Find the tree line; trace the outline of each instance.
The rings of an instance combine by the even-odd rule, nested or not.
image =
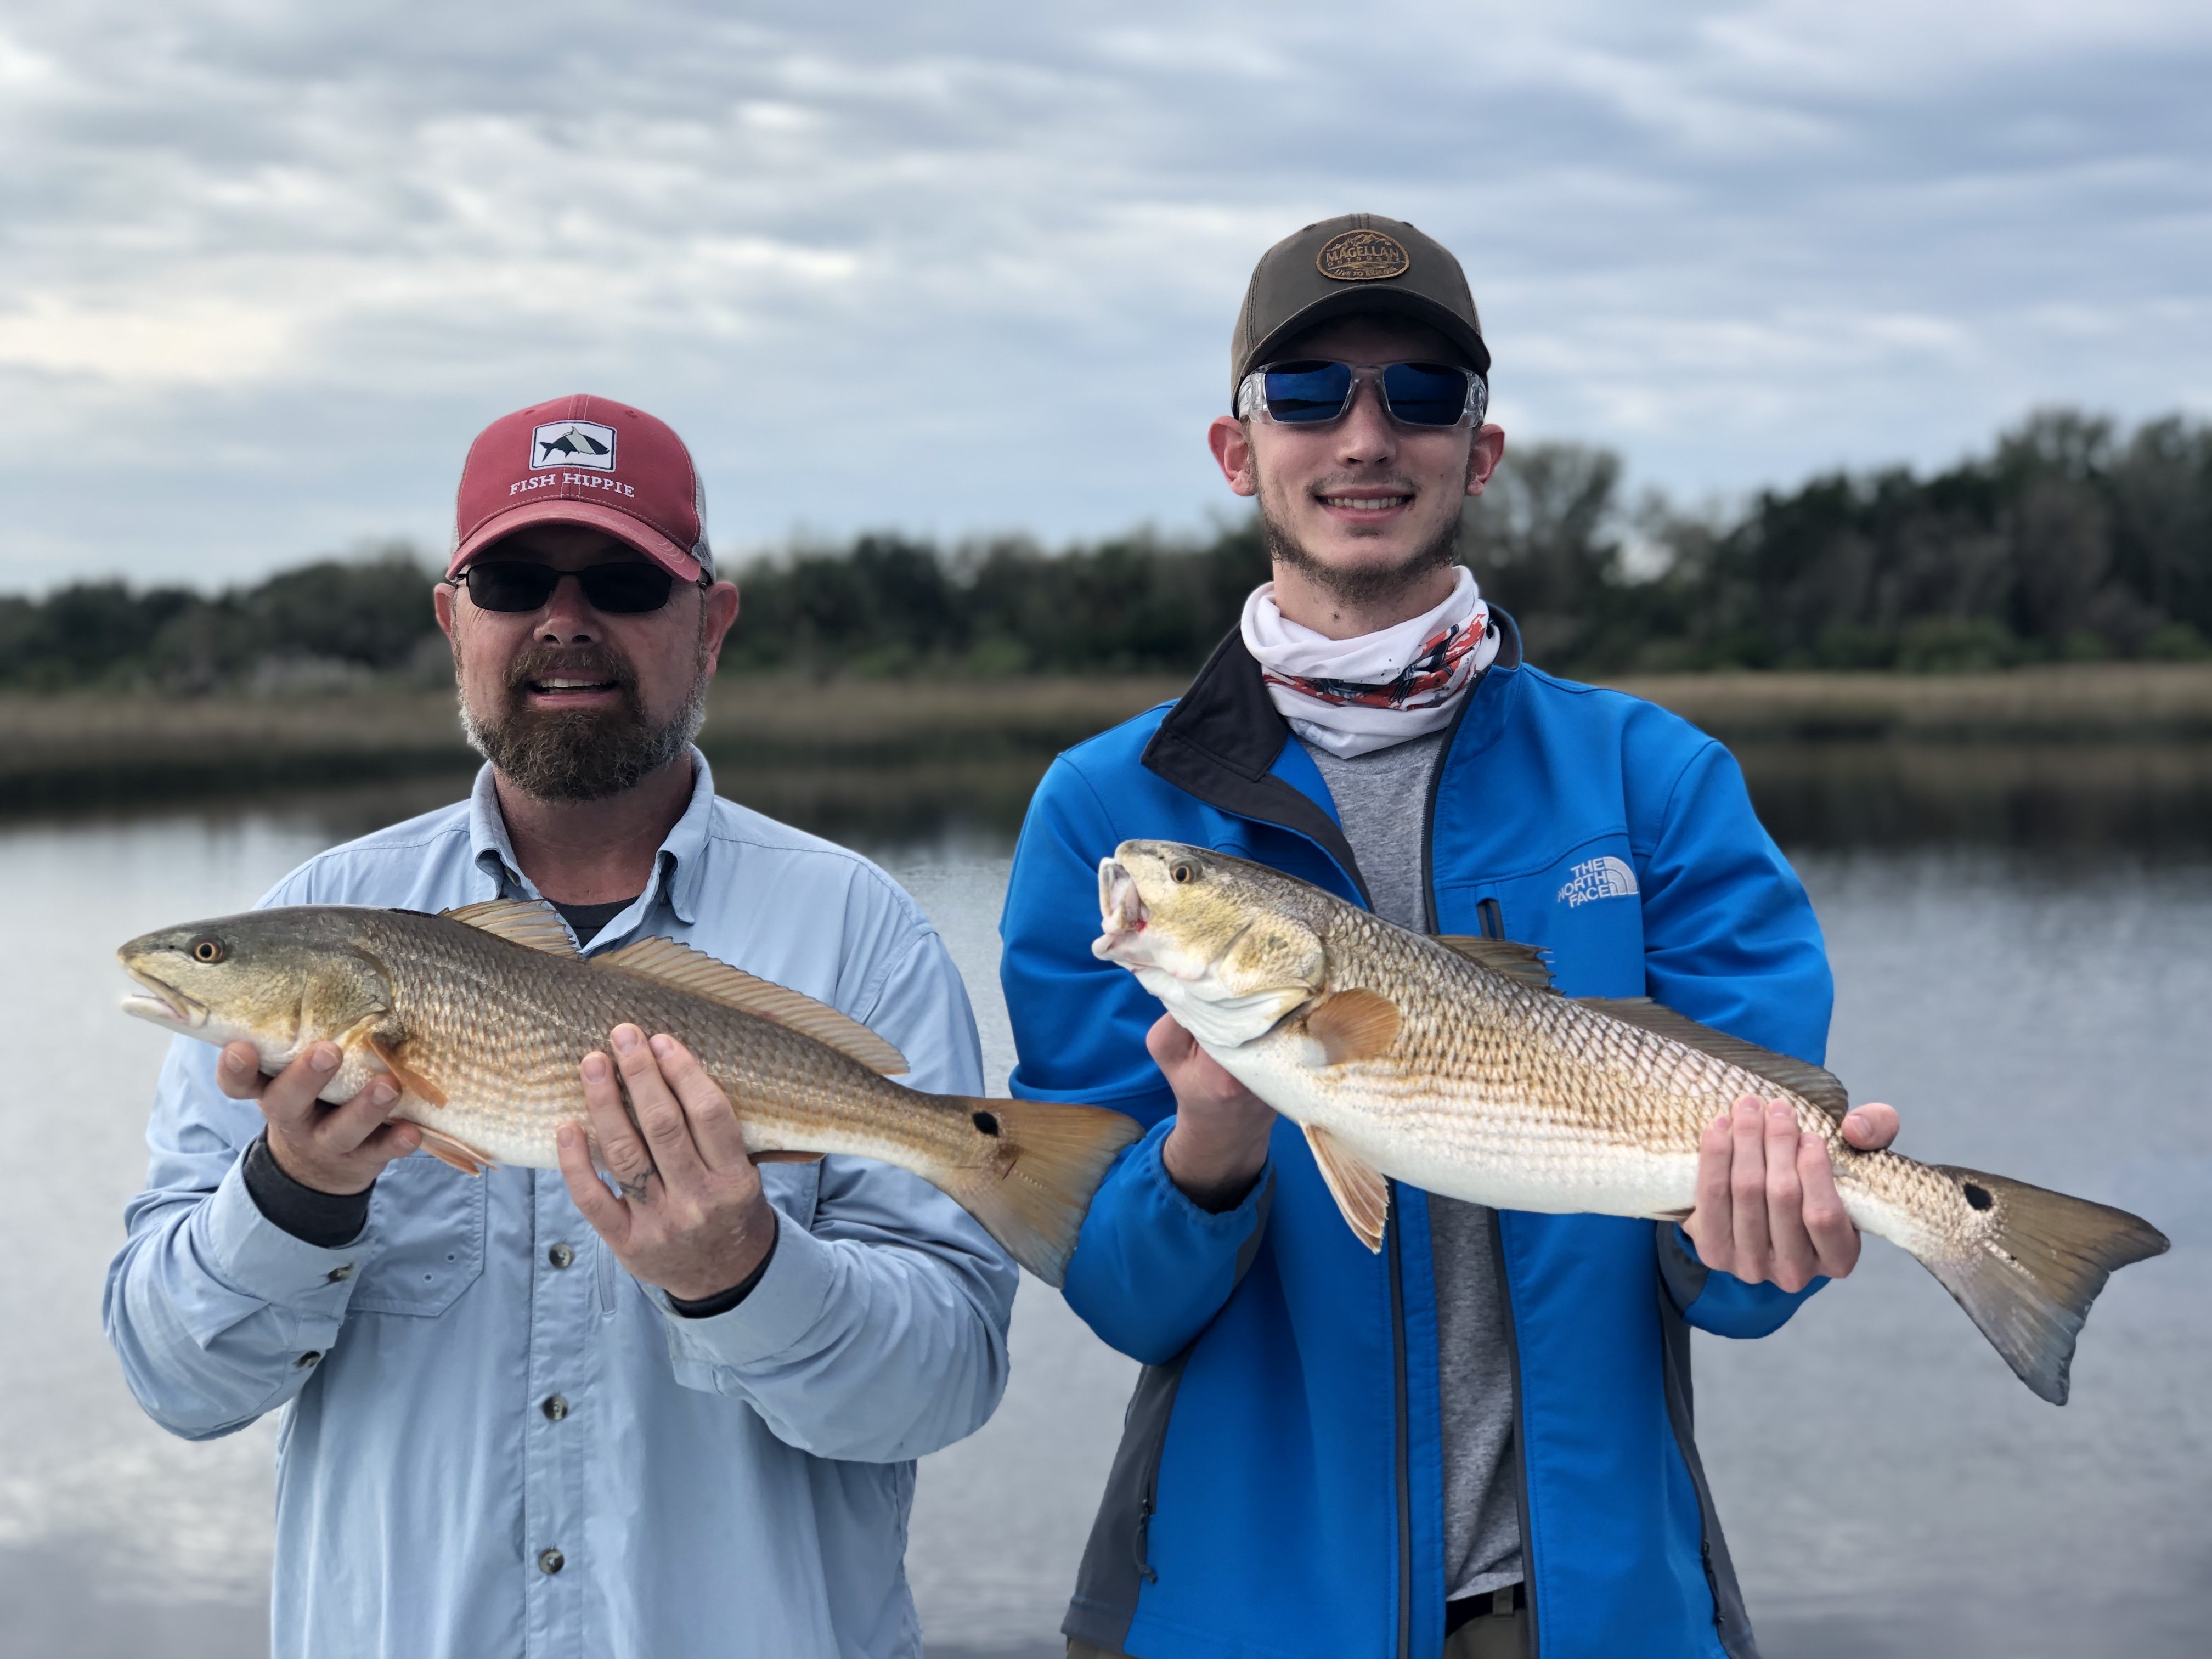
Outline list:
[[[1818,477],[1791,490],[1764,490],[1731,513],[1684,513],[1657,495],[1626,501],[1617,455],[1566,442],[1519,446],[1463,516],[1462,546],[1487,595],[1519,621],[1531,659],[1574,674],[1735,667],[1945,671],[2107,658],[2191,659],[2212,652],[2212,424],[2173,416],[2124,432],[2111,420],[2061,410],[2034,415],[1983,453],[1925,477],[1904,468]],[[1188,671],[1234,626],[1246,592],[1268,574],[1263,538],[1249,517],[1196,538],[1138,534],[1055,551],[1018,538],[945,548],[890,533],[783,551],[739,568],[744,613],[724,659],[730,669],[866,675]],[[434,574],[413,550],[389,546],[352,559],[325,559],[218,593],[108,582],[72,584],[40,599],[0,597],[0,684],[43,690],[94,685],[204,691],[319,667],[338,679],[444,673],[428,595]]]

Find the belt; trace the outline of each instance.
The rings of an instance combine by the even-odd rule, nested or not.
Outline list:
[[[1517,1581],[1512,1584],[1446,1602],[1445,1633],[1449,1636],[1477,1618],[1490,1616],[1508,1617],[1525,1607],[1527,1601],[1525,1583]]]

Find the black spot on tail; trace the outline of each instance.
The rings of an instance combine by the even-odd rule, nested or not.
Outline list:
[[[1964,1194],[1971,1206],[1977,1211],[1987,1211],[1992,1207],[1993,1200],[1991,1194],[1984,1188],[1972,1182],[1963,1183]]]
[[[972,1121],[975,1127],[986,1136],[997,1137],[1001,1133],[1000,1121],[992,1112],[979,1110],[972,1114]],[[1977,1207],[1986,1207],[1987,1200],[1985,1194],[1982,1204]]]

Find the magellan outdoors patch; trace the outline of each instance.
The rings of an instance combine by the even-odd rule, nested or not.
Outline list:
[[[616,430],[611,426],[586,421],[570,420],[537,426],[532,432],[530,466],[532,470],[561,467],[582,467],[611,471],[615,467]]]
[[[1401,276],[1411,265],[1408,252],[1398,240],[1385,233],[1370,229],[1354,229],[1343,232],[1326,241],[1316,255],[1316,265],[1322,274],[1335,281],[1354,282],[1381,280]]]

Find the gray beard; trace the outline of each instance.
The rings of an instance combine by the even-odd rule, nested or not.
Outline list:
[[[665,721],[654,723],[645,717],[629,665],[608,652],[526,653],[510,669],[500,715],[481,720],[471,709],[465,683],[459,688],[460,714],[467,742],[508,781],[530,799],[548,803],[576,803],[603,799],[626,791],[686,752],[703,723],[708,683],[703,618],[693,683],[684,703]],[[555,665],[617,679],[623,696],[615,708],[535,712],[522,704],[522,683],[550,672]]]
[[[1366,606],[1435,570],[1450,567],[1460,562],[1460,523],[1455,517],[1434,540],[1416,550],[1401,565],[1392,568],[1341,571],[1318,560],[1268,513],[1263,492],[1258,505],[1266,548],[1272,563],[1293,570],[1347,604]]]

